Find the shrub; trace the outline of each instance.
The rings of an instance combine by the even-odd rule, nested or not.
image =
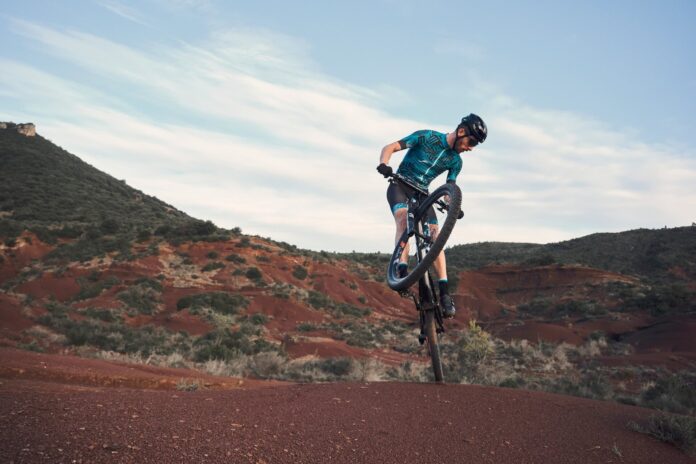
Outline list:
[[[259,339],[251,341],[247,333],[242,329],[235,331],[226,328],[210,332],[196,340],[194,344],[196,361],[203,362],[210,360],[218,360],[229,361],[243,354],[248,355],[259,353],[263,351],[274,351],[276,347],[263,340]]]
[[[604,400],[613,397],[613,388],[608,378],[602,373],[598,371],[585,372],[578,380],[572,377],[566,376],[553,379],[544,385],[544,390],[556,393],[565,394],[593,399],[597,399]]]
[[[340,357],[342,358],[328,358],[320,361],[316,361],[315,366],[327,373],[339,377],[346,377],[351,371],[353,366],[353,362],[352,358]]]
[[[316,291],[310,290],[308,298],[308,303],[313,307],[317,309],[328,308],[331,306],[331,300],[324,294]]]
[[[268,322],[268,317],[265,315],[261,313],[257,313],[252,315],[249,319],[252,324],[257,325],[264,325]]]
[[[215,259],[219,257],[219,253],[215,251],[212,251],[208,253],[207,256],[209,259]]]
[[[215,262],[209,263],[205,265],[202,269],[203,272],[207,272],[219,269],[222,269],[226,267],[223,263],[219,262]]]
[[[69,318],[63,313],[55,312],[40,317],[38,322],[49,327],[65,335],[67,344],[76,346],[89,345],[103,350],[124,353],[140,353],[146,356],[152,353],[165,355],[173,353],[175,347],[171,346],[168,342],[170,334],[165,329],[148,326],[133,328],[120,324],[111,324],[105,325],[94,320],[74,321]]]
[[[159,300],[159,294],[153,289],[145,285],[134,285],[123,291],[118,294],[117,298],[127,305],[128,307],[136,310],[142,314],[150,315],[154,313],[157,307]]]
[[[262,278],[262,274],[260,270],[258,268],[254,267],[249,267],[251,268],[248,268],[245,274],[246,277],[251,280],[259,280]]]
[[[224,258],[228,261],[234,262],[235,263],[242,264],[246,263],[246,259],[245,258],[233,253],[229,255]]]
[[[308,276],[308,272],[306,268],[300,265],[295,265],[295,266],[292,273],[293,277],[297,278],[299,280],[303,280]]]
[[[105,234],[113,235],[118,232],[120,227],[118,222],[114,219],[106,219],[100,224],[99,229]]]
[[[663,414],[650,416],[646,425],[642,426],[634,422],[627,423],[628,429],[647,434],[661,441],[673,444],[686,453],[693,456],[696,452],[696,418],[686,416]]]
[[[147,229],[142,229],[138,231],[137,236],[137,240],[140,242],[144,242],[150,239],[152,235],[151,231]]]
[[[550,309],[550,303],[548,300],[540,298],[536,298],[529,302],[529,303],[518,305],[517,309],[519,313],[524,313],[530,316],[534,316],[538,317],[547,315]]]
[[[309,332],[315,330],[316,330],[316,326],[310,323],[301,323],[297,326],[297,330],[301,332]]]
[[[101,294],[105,290],[110,288],[120,283],[119,279],[114,276],[109,276],[106,280],[97,282],[90,284],[83,278],[78,278],[78,282],[80,285],[80,290],[73,300],[81,300],[93,298]]]
[[[683,371],[678,373],[662,376],[651,386],[641,393],[641,401],[642,405],[668,412],[684,414],[692,414],[696,413],[696,374]]]
[[[191,295],[181,298],[177,303],[177,310],[181,310],[187,308],[194,309],[209,308],[218,313],[232,315],[237,313],[239,309],[248,305],[248,301],[244,296],[237,294],[232,294],[225,292],[210,292]]]
[[[112,310],[107,309],[87,308],[84,314],[91,318],[111,323],[114,322],[119,322],[123,319],[119,316],[114,314]]]

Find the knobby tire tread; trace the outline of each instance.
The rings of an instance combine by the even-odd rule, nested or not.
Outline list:
[[[432,245],[428,253],[424,256],[422,260],[407,276],[402,279],[395,279],[393,275],[392,267],[395,260],[399,259],[399,244],[396,245],[387,270],[387,281],[389,286],[392,290],[399,291],[406,290],[420,279],[430,267],[444,247],[456,223],[461,205],[461,191],[456,184],[445,184],[431,193],[427,198],[442,196],[442,190],[449,190],[450,202],[446,218],[439,230],[437,239]],[[417,222],[426,214],[428,208],[420,207],[420,217],[415,218]],[[406,241],[408,238],[406,230],[398,242]],[[427,199],[422,204],[428,204]]]
[[[430,353],[432,364],[435,381],[440,383],[444,382],[444,374],[440,354],[436,324],[434,310],[427,310],[425,316],[425,321],[426,335],[428,343],[428,348]]]

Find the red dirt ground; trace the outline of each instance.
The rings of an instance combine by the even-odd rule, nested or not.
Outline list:
[[[282,339],[286,333],[296,331],[299,324],[304,322],[317,324],[326,321],[326,313],[307,306],[303,306],[292,300],[263,295],[259,295],[254,297],[247,309],[249,315],[260,313],[272,317],[266,325],[272,335],[277,339]]]
[[[55,248],[40,241],[35,234],[25,231],[17,238],[15,247],[8,247],[0,243],[0,254],[4,259],[0,264],[0,283],[15,276],[21,269],[30,264],[32,260],[40,258]]]
[[[692,459],[672,446],[627,429],[628,421],[645,422],[654,411],[625,405],[536,392],[479,386],[394,383],[349,383],[286,385],[218,378],[207,388],[193,392],[172,391],[173,385],[181,377],[202,378],[200,374],[174,369],[164,369],[0,349],[0,463],[64,462],[69,463],[172,463],[176,462],[291,463],[452,463],[463,462],[515,464],[534,463],[694,463]]]
[[[16,292],[31,295],[35,298],[54,298],[59,301],[64,302],[72,298],[80,292],[80,286],[76,280],[77,277],[86,273],[80,273],[72,269],[61,276],[56,276],[52,273],[46,273],[41,276],[17,286]]]

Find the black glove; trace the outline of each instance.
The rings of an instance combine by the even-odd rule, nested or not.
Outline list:
[[[393,173],[393,168],[383,163],[382,163],[375,169],[386,178],[390,177]]]

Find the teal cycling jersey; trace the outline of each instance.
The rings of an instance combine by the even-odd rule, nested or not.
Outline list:
[[[431,182],[443,172],[448,171],[447,181],[456,179],[462,168],[462,160],[459,154],[447,145],[446,134],[430,130],[419,130],[399,141],[401,148],[409,148],[397,171],[397,173],[409,179],[422,189],[426,190]]]

